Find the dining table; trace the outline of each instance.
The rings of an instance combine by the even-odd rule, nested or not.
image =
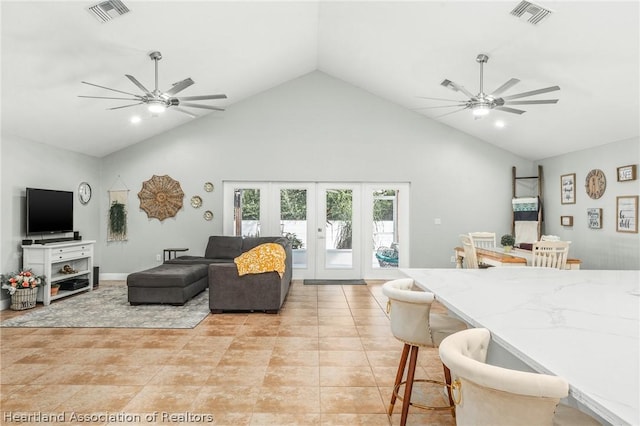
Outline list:
[[[484,248],[476,247],[476,253],[479,263],[486,266],[499,267],[526,266],[531,266],[532,262],[532,251],[519,248],[513,248],[508,251],[501,247],[494,247]],[[455,259],[457,268],[463,268],[464,251],[464,247],[455,247],[454,250]],[[573,258],[568,258],[565,269],[576,270],[580,269],[581,260]]]
[[[463,320],[471,327],[482,327],[490,330],[495,353],[505,352],[506,358],[494,354],[488,362],[507,367],[531,371],[563,377],[569,384],[569,396],[566,402],[592,415],[604,424],[619,425],[640,425],[640,419],[640,338],[640,270],[563,270],[548,268],[512,267],[480,269],[432,269],[400,268],[405,275],[412,278],[418,287],[435,294],[436,300],[443,304],[451,314]]]

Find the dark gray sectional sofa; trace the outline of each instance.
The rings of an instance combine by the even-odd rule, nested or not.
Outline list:
[[[289,289],[292,277],[292,250],[290,241],[283,237],[250,237],[210,236],[203,256],[182,256],[169,260],[155,268],[129,275],[127,282],[129,289],[129,302],[133,304],[148,303],[163,303],[182,304],[206,288],[202,283],[201,274],[205,266],[209,291],[209,306],[212,313],[219,313],[227,311],[265,311],[271,313],[277,313],[283,304]],[[239,255],[263,243],[277,243],[283,246],[286,254],[285,271],[282,277],[275,271],[239,276],[234,260]],[[191,279],[181,278],[179,271],[191,275]]]

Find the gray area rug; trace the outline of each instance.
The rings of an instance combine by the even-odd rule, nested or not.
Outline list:
[[[312,279],[307,279],[303,280],[303,285],[366,285],[366,283],[363,279],[347,280],[334,280]]]
[[[131,306],[127,300],[127,285],[115,285],[100,287],[91,292],[81,293],[77,295],[55,301],[48,306],[34,309],[21,315],[0,322],[0,327],[75,328],[138,328],[183,329],[194,328],[209,314],[208,289],[201,293],[182,306],[164,305],[143,305]]]

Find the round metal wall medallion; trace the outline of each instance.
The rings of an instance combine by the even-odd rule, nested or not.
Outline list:
[[[191,199],[191,206],[194,208],[198,208],[202,206],[202,200],[200,196],[193,196]]]
[[[205,220],[209,221],[213,219],[213,213],[211,211],[207,210],[208,211],[205,211],[203,216]]]
[[[206,192],[212,192],[214,190],[214,186],[211,182],[207,182],[204,184],[204,188]]]

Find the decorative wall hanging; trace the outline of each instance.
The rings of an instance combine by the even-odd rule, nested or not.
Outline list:
[[[207,182],[204,184],[204,188],[206,192],[212,192],[214,190],[214,186],[211,182]]]
[[[127,214],[128,196],[129,190],[109,190],[109,201],[108,224],[107,241],[126,241],[128,237],[127,232]]]
[[[620,196],[616,197],[616,232],[638,233],[638,224],[637,220],[639,196],[635,195],[636,196]]]
[[[140,202],[140,208],[146,212],[149,218],[156,218],[162,221],[169,217],[174,217],[183,206],[184,193],[181,188],[180,183],[167,175],[161,176],[153,175],[150,180],[143,182],[142,188],[138,195]]]
[[[598,229],[602,228],[602,208],[587,208],[588,224],[589,229]]]
[[[213,213],[211,211],[207,210],[208,211],[205,211],[203,216],[205,220],[210,221],[213,219]]]
[[[193,196],[191,199],[191,206],[194,208],[198,208],[202,206],[202,198],[199,196]]]
[[[599,199],[604,193],[606,189],[606,179],[605,175],[603,171],[599,169],[592,169],[587,175],[585,181],[585,189],[590,198],[595,199]]]
[[[628,181],[632,181],[637,179],[637,169],[636,165],[626,165],[628,166],[617,167],[617,179],[619,182]]]
[[[575,191],[575,173],[571,174],[563,175],[561,177],[561,204],[576,204]]]

